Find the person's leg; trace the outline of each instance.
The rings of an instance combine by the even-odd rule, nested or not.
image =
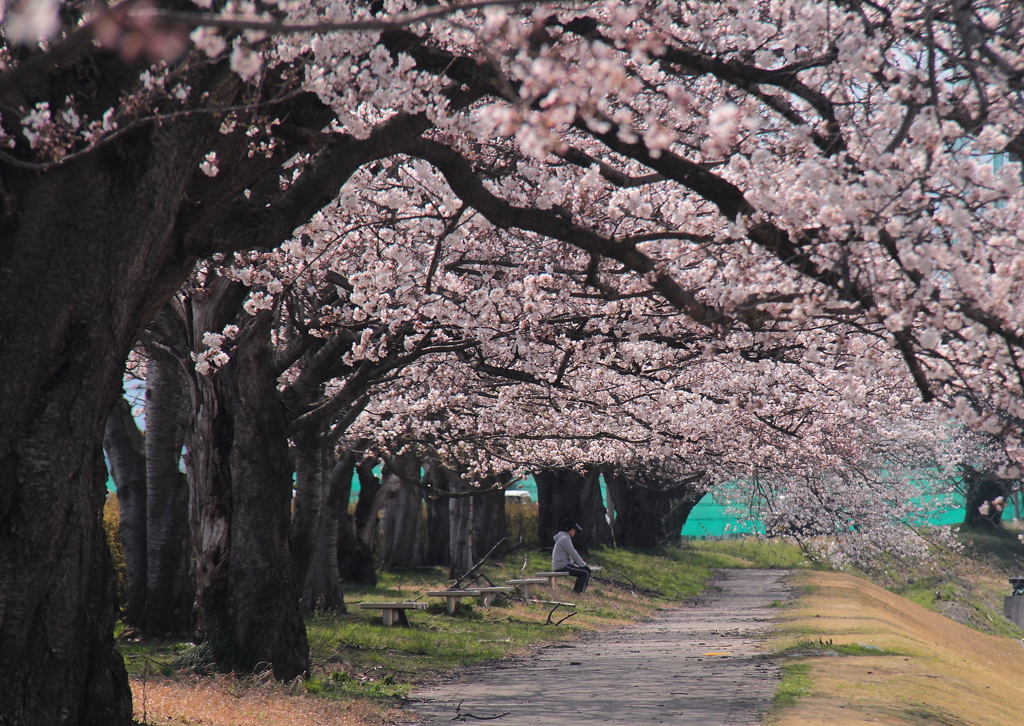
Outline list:
[[[581,593],[585,592],[587,586],[590,578],[591,572],[590,568],[586,566],[580,567],[573,565],[568,565],[560,569],[569,573],[577,578],[574,588],[574,593]]]

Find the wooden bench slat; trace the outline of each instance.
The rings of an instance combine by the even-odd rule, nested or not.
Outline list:
[[[532,596],[532,587],[535,585],[546,585],[549,581],[545,579],[525,578],[515,579],[506,580],[506,584],[518,586],[522,586],[525,598],[529,600]]]
[[[397,623],[404,626],[409,626],[409,622],[405,612],[407,610],[425,610],[428,604],[421,602],[363,602],[359,604],[360,609],[380,609],[382,612],[382,621],[385,626],[391,626]]]
[[[476,589],[466,589],[464,590],[454,590],[427,592],[427,596],[442,597],[446,599],[446,610],[449,615],[454,615],[458,600],[465,597],[479,597],[480,591]]]

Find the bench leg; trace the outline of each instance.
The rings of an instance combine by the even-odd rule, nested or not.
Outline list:
[[[482,607],[486,608],[490,607],[496,595],[492,593],[487,593],[482,596]]]
[[[406,610],[402,609],[396,611],[397,618],[398,624],[406,628],[411,627],[407,615]]]
[[[533,585],[529,583],[524,583],[523,586],[524,591],[524,595],[527,600],[533,599],[533,595],[531,587]]]
[[[553,576],[548,576],[547,581],[548,579],[548,586],[549,588],[553,588],[555,587],[557,578]]]
[[[446,610],[449,615],[453,615],[455,611],[457,600],[457,598],[453,597],[446,597]]]
[[[386,609],[382,609],[382,618],[384,626],[391,626],[394,621],[396,613],[402,612],[391,609],[384,608]]]

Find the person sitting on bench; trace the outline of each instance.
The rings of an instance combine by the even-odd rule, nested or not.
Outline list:
[[[581,527],[572,520],[564,520],[561,526],[561,530],[554,537],[554,545],[552,553],[552,571],[560,571],[569,573],[577,578],[574,588],[574,592],[579,593],[585,592],[591,575],[591,571],[572,544],[572,538],[577,532],[582,531]]]

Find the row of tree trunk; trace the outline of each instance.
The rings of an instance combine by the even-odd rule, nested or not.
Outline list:
[[[482,556],[507,537],[502,478],[471,484],[460,472],[408,453],[387,456],[382,477],[374,474],[377,457],[366,452],[364,440],[338,447],[346,429],[366,404],[372,385],[401,361],[344,368],[339,362],[354,340],[342,333],[326,341],[306,339],[293,355],[282,355],[280,339],[275,340],[270,310],[250,316],[241,309],[249,290],[238,282],[216,276],[159,310],[141,340],[147,360],[146,436],[140,434],[123,400],[108,418],[104,441],[118,493],[128,580],[125,620],[140,632],[153,635],[191,635],[214,665],[243,672],[268,664],[278,679],[292,679],[308,670],[308,649],[302,617],[316,608],[344,612],[343,580],[374,583],[376,568],[447,566],[453,579],[465,575]],[[623,470],[591,468],[581,472],[562,470],[538,473],[540,545],[546,547],[565,517],[586,523],[579,546],[614,544],[648,547],[678,535],[679,496]],[[204,351],[206,334],[219,332],[231,323],[240,326],[227,361],[206,374],[197,373],[193,360]],[[282,388],[279,376],[298,355],[303,361],[300,375]],[[323,406],[325,382],[344,379],[343,391]],[[353,474],[359,478],[360,492],[354,512],[349,510]],[[601,499],[601,473],[608,483],[609,510]],[[179,471],[183,448],[186,474]]]
[[[495,479],[473,487],[463,476],[433,460],[421,461],[409,454],[391,457],[379,478],[360,441],[337,457],[328,436],[297,441],[291,449],[296,478],[293,498],[284,417],[257,392],[275,387],[258,347],[244,348],[229,370],[216,377],[191,378],[154,343],[147,383],[147,433],[142,437],[123,399],[108,419],[106,445],[121,508],[121,533],[127,564],[128,600],[123,617],[133,628],[150,635],[194,635],[225,668],[248,669],[269,661],[280,678],[294,677],[304,666],[305,639],[300,617],[316,609],[344,612],[343,580],[375,584],[377,566],[388,569],[446,566],[454,579],[468,572],[479,558],[508,537],[503,480]],[[608,467],[538,471],[538,539],[545,548],[566,517],[585,524],[576,542],[582,550],[599,545],[651,547],[674,540],[699,495],[691,482],[675,487],[626,470]],[[360,493],[353,512],[349,507],[353,477],[359,477]],[[187,441],[188,479],[179,470],[179,454]],[[603,474],[608,489],[607,508],[599,483]],[[238,646],[263,642],[259,649]]]

